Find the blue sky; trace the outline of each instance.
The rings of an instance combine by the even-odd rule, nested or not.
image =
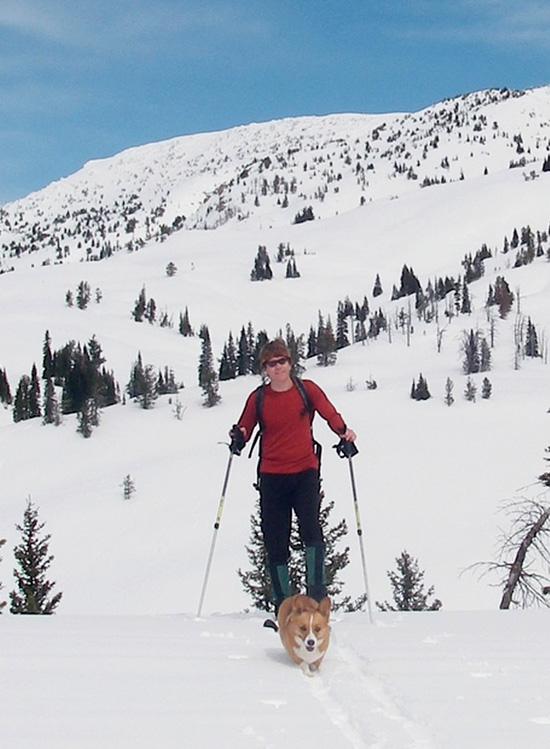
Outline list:
[[[339,112],[385,112],[418,110],[444,98],[488,87],[528,88],[550,83],[550,3],[544,0],[296,0],[48,0],[0,0],[0,203],[20,197],[80,168],[88,160],[112,155],[128,147],[191,133],[290,116]]]

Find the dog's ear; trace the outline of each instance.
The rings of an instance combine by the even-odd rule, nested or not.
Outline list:
[[[328,618],[331,610],[331,599],[327,596],[323,598],[319,604],[319,612],[323,617]]]

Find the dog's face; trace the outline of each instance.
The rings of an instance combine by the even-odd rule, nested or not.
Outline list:
[[[296,608],[290,615],[288,625],[290,632],[293,651],[297,657],[306,663],[311,664],[323,657],[328,646],[330,632],[329,615],[330,602],[326,599],[328,603],[323,608],[323,602],[316,610]]]

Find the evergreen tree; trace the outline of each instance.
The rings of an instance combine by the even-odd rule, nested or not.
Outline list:
[[[146,410],[153,408],[158,396],[158,378],[152,365],[146,365],[143,372],[143,391],[136,397],[141,407]]]
[[[0,368],[0,402],[10,406],[13,400],[10,388],[9,383],[5,369],[1,370]]]
[[[499,308],[499,315],[502,319],[506,318],[513,304],[514,299],[514,295],[511,291],[508,284],[504,278],[500,276],[496,277],[494,291],[494,302]]]
[[[132,479],[130,474],[127,474],[124,478],[122,483],[123,493],[124,500],[128,500],[132,497],[136,490],[134,481]]]
[[[0,599],[0,614],[1,614],[3,609],[6,605],[6,601],[1,601]],[[5,543],[5,539],[0,539],[0,549]],[[0,582],[0,592],[3,588],[3,586]],[[0,556],[0,560],[1,562],[1,558]]]
[[[36,365],[34,363],[31,372],[31,383],[29,393],[29,417],[32,418],[40,417],[41,415],[40,399],[41,399],[40,385],[38,377]]]
[[[78,308],[82,310],[86,309],[90,301],[91,297],[91,290],[89,285],[86,281],[81,281],[77,287],[76,302]]]
[[[488,343],[485,337],[480,337],[480,365],[479,372],[485,372],[491,370],[491,351]]]
[[[45,425],[49,424],[60,425],[61,419],[59,408],[54,386],[51,377],[47,377],[46,383],[44,391],[43,408],[43,418],[42,423]]]
[[[43,348],[42,371],[42,379],[48,380],[46,379],[53,377],[54,373],[53,358],[51,350],[51,341],[50,337],[49,330],[46,330]]]
[[[463,334],[462,349],[464,354],[463,367],[464,374],[476,373],[480,371],[481,362],[480,364],[479,341],[479,332],[472,329],[468,332],[464,331]]]
[[[337,348],[331,322],[330,315],[325,325],[322,315],[319,312],[319,322],[317,336],[317,364],[320,366],[331,366],[335,364],[337,355],[336,350]]]
[[[183,316],[180,312],[179,333],[185,337],[190,337],[194,335],[194,332],[189,320],[188,308],[186,306]]]
[[[201,351],[198,376],[199,384],[203,392],[204,398],[203,405],[210,407],[215,406],[221,399],[218,390],[218,378],[213,366],[213,357],[209,331],[207,326],[203,325],[200,332],[201,344]]]
[[[332,600],[333,610],[355,611],[361,609],[367,600],[365,595],[353,601],[350,596],[342,596],[344,585],[338,575],[349,563],[349,547],[339,548],[340,542],[347,536],[348,530],[345,519],[330,527],[330,516],[335,504],[331,500],[320,510],[320,521],[325,542],[325,569],[328,594]],[[250,567],[248,571],[238,570],[238,574],[245,592],[250,596],[252,605],[261,610],[268,611],[272,608],[272,594],[267,559],[260,522],[260,499],[258,498],[255,511],[250,517],[250,538],[246,550]],[[298,591],[305,589],[305,565],[303,544],[300,538],[296,521],[293,517],[291,530],[289,572],[291,589]]]
[[[486,377],[485,377],[482,382],[482,388],[481,397],[484,399],[488,399],[491,397],[492,391],[492,385],[488,378]]]
[[[177,266],[171,261],[167,264],[165,271],[166,269],[166,274],[168,277],[172,277],[176,274],[177,270]]]
[[[219,376],[219,380],[222,381],[233,379],[237,376],[237,354],[232,334],[230,331],[228,340],[224,347],[220,361]]]
[[[93,427],[99,426],[99,410],[97,406],[97,403],[94,398],[88,398],[83,402],[79,411],[77,414],[77,432],[81,434],[84,438],[88,438],[92,435]]]
[[[18,569],[13,570],[18,590],[10,592],[10,613],[15,614],[53,614],[62,597],[62,593],[49,596],[55,584],[46,579],[47,572],[54,558],[49,552],[50,533],[40,537],[45,524],[38,521],[38,510],[29,498],[24,514],[22,525],[16,525],[16,529],[21,533],[21,543],[15,547],[14,553]]]
[[[306,358],[310,358],[317,355],[318,351],[317,350],[317,335],[313,326],[310,326],[310,329],[307,342],[307,349]]]
[[[254,263],[254,266],[251,272],[250,277],[251,281],[255,281],[272,280],[273,274],[270,265],[270,260],[266,247],[259,245],[257,253]]]
[[[421,373],[418,379],[418,383],[413,382],[411,390],[411,398],[418,401],[422,400],[426,400],[431,398],[427,382]]]
[[[452,394],[454,388],[454,384],[452,380],[448,377],[446,381],[445,388],[445,392],[444,401],[446,405],[451,406],[454,402],[454,397]]]
[[[471,303],[468,285],[464,279],[462,289],[462,301],[460,311],[463,314],[471,314],[472,309],[471,307]]]
[[[152,298],[147,302],[146,309],[144,315],[150,324],[154,323],[156,319],[156,310],[157,308],[155,300]]]
[[[23,375],[20,380],[18,386],[14,400],[13,409],[13,419],[16,423],[30,418],[30,395],[31,383],[30,379],[27,375]]]
[[[244,325],[241,329],[238,345],[237,358],[237,376],[247,375],[250,371],[251,352],[249,348],[248,338]]]
[[[337,318],[336,341],[336,348],[339,349],[346,347],[350,345],[348,334],[348,326],[346,312],[344,305],[340,302],[338,303]]]
[[[146,293],[145,286],[143,286],[140,293],[138,298],[135,303],[134,308],[132,315],[135,321],[142,322],[144,318],[147,305]]]
[[[379,274],[377,274],[376,277],[375,282],[372,293],[373,297],[376,297],[382,294],[383,292]]]
[[[465,399],[470,402],[475,402],[477,393],[477,388],[474,382],[468,377],[464,393]]]
[[[293,364],[293,371],[299,378],[305,370],[302,362],[305,356],[304,351],[305,348],[304,343],[303,336],[301,335],[297,337],[294,333],[289,323],[286,324],[286,344],[291,356]]]
[[[539,352],[538,339],[537,333],[535,327],[532,322],[530,316],[528,319],[526,336],[525,345],[525,356],[530,357],[536,357],[540,356]]]
[[[67,306],[69,307],[73,307],[74,303],[74,301],[73,294],[71,290],[66,291],[65,301]]]
[[[140,397],[143,393],[145,389],[145,373],[141,355],[141,352],[138,352],[138,357],[132,368],[129,381],[126,387],[127,392],[130,398],[133,399]]]
[[[434,585],[425,592],[424,585],[424,571],[420,570],[418,560],[412,557],[405,549],[396,560],[397,571],[388,571],[387,575],[391,583],[393,598],[393,604],[386,601],[382,603],[376,602],[377,607],[382,611],[436,611],[442,607],[442,602],[436,598],[430,603],[429,599],[434,595]]]

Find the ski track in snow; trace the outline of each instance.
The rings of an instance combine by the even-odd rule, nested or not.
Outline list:
[[[328,658],[332,655],[332,664],[328,660],[322,671],[311,680],[311,689],[314,696],[321,704],[331,722],[341,731],[342,735],[354,749],[436,749],[425,728],[406,716],[390,696],[382,683],[373,676],[369,676],[361,666],[361,657],[351,649],[337,643],[334,634]]]

